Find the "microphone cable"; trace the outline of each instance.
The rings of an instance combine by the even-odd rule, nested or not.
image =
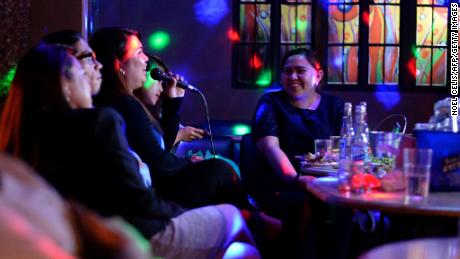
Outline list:
[[[213,158],[216,158],[216,153],[213,138],[210,122],[210,118],[208,106],[206,99],[203,93],[198,89],[197,89],[193,92],[195,92],[199,93],[203,101],[205,108],[206,117],[208,129],[210,140],[212,152]]]

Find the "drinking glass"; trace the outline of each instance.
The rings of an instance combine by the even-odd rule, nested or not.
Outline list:
[[[340,136],[330,136],[331,144],[331,157],[334,161],[338,161],[339,160],[340,146]]]
[[[331,152],[332,144],[332,140],[328,139],[315,139],[314,142],[315,150],[315,154],[317,155],[324,156],[322,157],[328,156]]]
[[[403,152],[403,168],[406,191],[405,192],[405,196],[406,200],[411,201],[423,200],[424,198],[428,197],[429,191],[430,174],[432,158],[432,149],[421,149],[405,148]]]

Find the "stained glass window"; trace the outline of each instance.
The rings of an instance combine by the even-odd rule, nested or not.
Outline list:
[[[448,8],[446,5],[448,1],[440,0],[417,0],[416,15],[417,19],[415,56],[416,60],[416,86],[446,86],[447,56],[447,30]]]
[[[359,30],[359,8],[358,1],[332,0],[334,1],[329,1],[328,12],[328,84],[356,84],[358,76],[358,52]]]
[[[265,0],[241,0],[236,2],[239,8],[238,27],[238,35],[234,35],[236,51],[232,52],[238,57],[234,64],[234,71],[236,63],[236,83],[234,86],[240,88],[263,88],[269,86],[273,82],[277,80],[278,63],[281,57],[290,49],[301,46],[310,47],[312,40],[312,0],[281,0],[275,1]],[[281,18],[274,20],[274,11]],[[275,30],[276,36],[272,35]]]
[[[296,47],[314,48],[319,55],[325,69],[326,88],[337,90],[357,89],[370,91],[383,85],[393,89],[401,89],[405,91],[426,91],[423,89],[447,89],[448,80],[447,73],[447,60],[449,39],[448,34],[449,25],[448,0],[243,0],[233,2],[237,5],[236,41],[234,45],[233,86],[241,88],[259,88],[271,85],[279,80],[279,64],[282,56],[289,50]]]

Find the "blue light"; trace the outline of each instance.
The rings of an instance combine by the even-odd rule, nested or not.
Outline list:
[[[240,232],[243,227],[243,221],[242,223],[243,218],[238,214],[239,215],[235,217],[233,222],[232,229],[230,235],[230,236],[234,236],[239,232]]]
[[[237,242],[233,242],[227,250],[224,257],[229,258],[243,258],[246,253],[246,247],[243,243]]]
[[[329,177],[324,177],[318,178],[314,181],[323,182],[338,182],[338,178],[334,176],[327,176]]]
[[[341,58],[337,58],[336,60],[335,58],[333,62],[335,66],[340,68],[342,65],[342,59]]]
[[[217,25],[222,19],[229,11],[227,0],[200,0],[194,5],[195,15],[197,20],[201,23],[209,27]]]
[[[396,106],[396,105],[400,103],[400,93],[396,91],[388,91],[388,89],[392,86],[382,85],[378,85],[375,94],[377,101],[378,101],[382,104],[386,110],[389,110]]]

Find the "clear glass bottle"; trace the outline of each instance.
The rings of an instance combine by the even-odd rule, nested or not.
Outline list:
[[[351,144],[351,160],[352,160],[350,169],[352,181],[352,190],[359,192],[363,192],[365,187],[364,184],[364,175],[368,167],[369,161],[369,140],[368,136],[366,132],[366,126],[367,124],[366,119],[367,115],[365,106],[359,105],[355,107],[355,133],[352,139]]]
[[[351,150],[351,145],[352,139],[354,135],[353,123],[352,114],[352,103],[346,102],[344,106],[344,113],[342,121],[342,125],[340,133],[339,148],[339,167],[338,171],[339,185],[339,189],[343,191],[351,191],[350,180]]]
[[[363,106],[364,111],[365,115],[364,120],[365,121],[364,124],[365,132],[367,136],[367,137],[369,141],[369,129],[367,121],[368,121],[367,114],[367,102],[362,101],[359,105]]]

